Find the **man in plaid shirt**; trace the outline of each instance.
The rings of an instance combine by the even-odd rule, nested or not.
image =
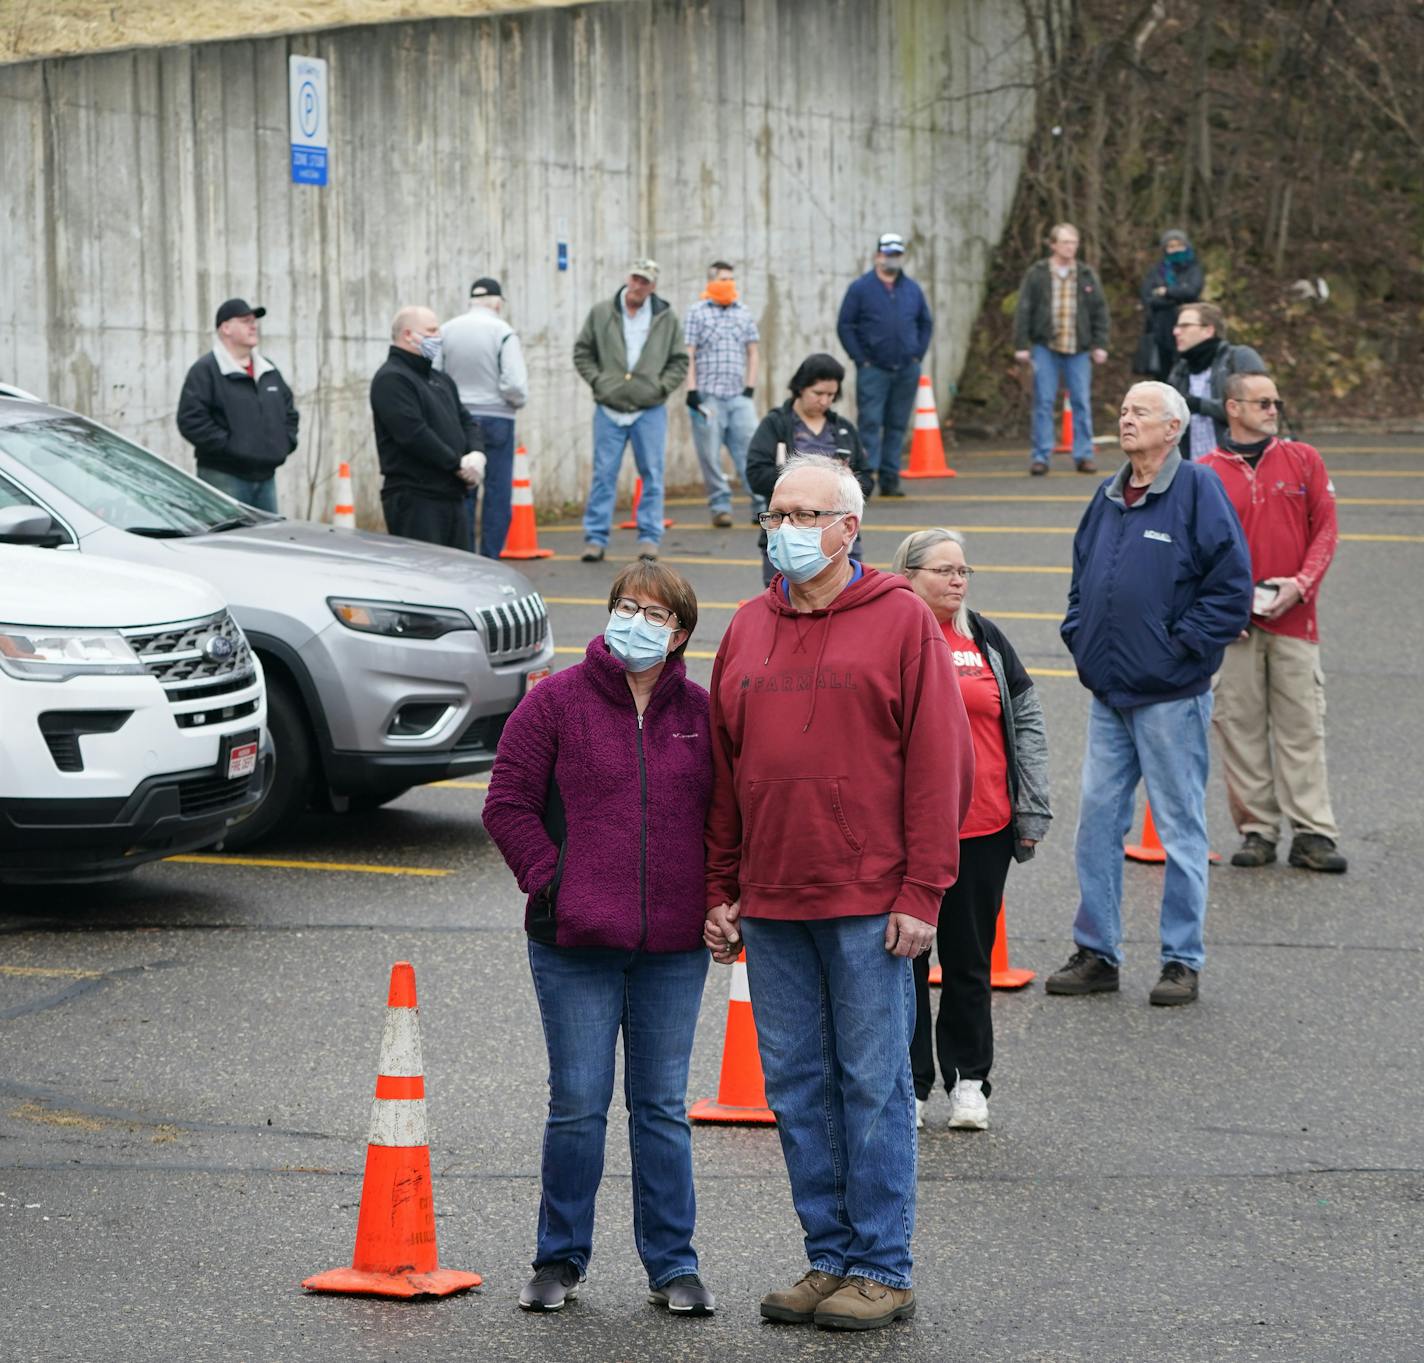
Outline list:
[[[747,450],[757,421],[753,399],[757,377],[759,333],[753,316],[739,301],[732,264],[718,260],[708,268],[708,287],[686,316],[684,338],[689,354],[687,403],[694,442],[707,492],[713,525],[724,529],[733,525],[731,488],[719,461],[724,443],[739,477],[751,498],[751,516],[763,508],[746,480]]]

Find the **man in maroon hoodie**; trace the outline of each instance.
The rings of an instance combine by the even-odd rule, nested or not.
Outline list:
[[[907,1049],[915,1014],[911,958],[930,948],[942,895],[958,874],[958,832],[972,789],[973,746],[948,647],[934,617],[902,577],[878,572],[848,558],[863,514],[864,495],[847,466],[822,456],[801,456],[787,462],[762,518],[777,575],[763,595],[738,611],[719,648],[712,679],[713,794],[707,821],[708,947],[725,964],[744,947],[769,1103],[775,1113],[810,1269],[795,1286],[763,1297],[760,1314],[771,1320],[849,1329],[871,1329],[914,1314],[910,1245],[915,1206],[916,1144],[914,1096]]]

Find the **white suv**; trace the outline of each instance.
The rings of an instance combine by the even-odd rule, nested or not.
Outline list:
[[[83,881],[114,877],[150,860],[221,841],[227,829],[260,803],[271,766],[262,668],[215,588],[187,575],[97,557],[0,544],[0,881]],[[21,514],[6,508],[0,519]]]

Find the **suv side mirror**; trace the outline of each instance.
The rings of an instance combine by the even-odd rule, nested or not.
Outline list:
[[[55,547],[64,542],[64,537],[49,513],[37,506],[21,505],[0,508],[0,543],[46,547]]]

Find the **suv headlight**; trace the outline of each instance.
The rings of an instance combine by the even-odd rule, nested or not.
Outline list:
[[[328,598],[328,604],[336,618],[349,629],[390,637],[435,639],[454,631],[475,629],[474,624],[466,614],[458,609],[423,606],[407,606],[400,603],[334,598]]]
[[[146,669],[126,639],[116,632],[0,624],[0,669],[15,678],[48,681],[63,681],[78,675],[115,675],[146,674]]]

